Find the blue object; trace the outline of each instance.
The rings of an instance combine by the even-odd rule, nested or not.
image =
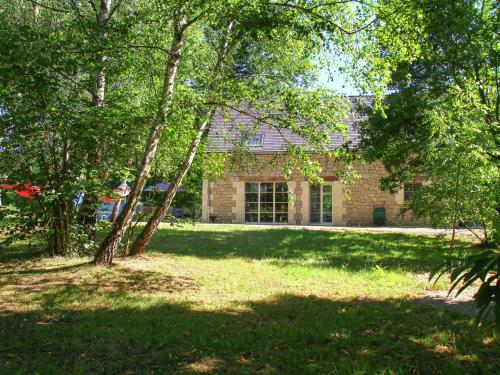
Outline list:
[[[78,192],[75,199],[73,201],[73,207],[76,208],[80,206],[83,202],[84,197],[85,193],[83,192]]]
[[[110,220],[114,206],[116,202],[102,202],[98,207],[97,214],[98,220]],[[140,201],[136,206],[135,215],[139,214],[143,212],[143,205]],[[122,200],[119,207],[118,212],[119,214],[124,209],[126,202],[125,200]]]

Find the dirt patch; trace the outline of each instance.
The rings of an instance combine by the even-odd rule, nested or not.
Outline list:
[[[83,286],[91,289],[96,288],[101,288],[107,292],[113,292],[124,291],[128,292],[163,293],[174,293],[181,292],[185,290],[189,290],[196,289],[195,279],[185,276],[172,276],[150,271],[140,271],[127,268],[121,268],[119,274],[119,278],[114,278],[110,280],[106,277],[94,284],[88,284]]]
[[[216,359],[207,357],[203,357],[199,361],[185,365],[185,369],[198,373],[210,373],[215,371],[219,369],[224,365],[223,361]]]

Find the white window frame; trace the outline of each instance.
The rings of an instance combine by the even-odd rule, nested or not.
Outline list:
[[[256,148],[261,147],[263,146],[264,138],[264,134],[262,133],[257,133],[257,134],[249,136],[246,142],[246,145],[251,148],[254,147]]]
[[[403,202],[409,202],[414,194],[419,192],[420,191],[422,187],[422,183],[418,182],[406,182],[408,183],[404,183],[403,190]],[[415,187],[419,186],[418,187],[418,188]]]
[[[309,191],[309,223],[312,225],[333,225],[334,223],[334,209],[333,182],[329,181],[327,181],[322,184],[317,184],[318,185],[320,186],[320,221],[318,222],[312,222],[311,213],[312,204],[311,203],[311,187],[315,186],[316,184],[310,184]],[[323,186],[325,185],[329,185],[331,186],[332,196],[332,211],[331,213],[332,217],[332,221],[330,222],[324,222],[323,219]]]
[[[244,209],[245,223],[251,224],[252,223],[261,223],[261,193],[260,186],[262,184],[270,184],[272,183],[273,187],[272,193],[273,195],[272,205],[273,207],[273,218],[272,222],[266,221],[262,223],[269,224],[287,224],[289,221],[289,217],[288,206],[287,204],[287,222],[285,223],[280,222],[276,222],[276,183],[282,184],[282,183],[287,185],[287,196],[289,193],[289,187],[287,182],[273,182],[260,181],[258,182],[245,182],[245,192],[244,201],[245,205]],[[246,198],[247,191],[246,190],[246,184],[258,184],[257,193],[257,221],[247,221],[246,218],[247,213],[246,204],[247,203]],[[255,213],[254,211],[250,213]],[[287,201],[288,204],[290,203]]]

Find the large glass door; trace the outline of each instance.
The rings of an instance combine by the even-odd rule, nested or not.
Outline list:
[[[311,185],[310,190],[310,222],[313,223],[321,223],[321,185]]]
[[[326,184],[325,183],[322,187],[322,222],[325,223],[332,223],[333,221],[333,206],[332,197],[333,199],[332,192],[332,185]]]
[[[333,223],[333,202],[332,185],[328,184],[322,185],[311,185],[310,190],[310,222],[314,224],[326,224]]]
[[[273,195],[274,197],[273,190],[273,183],[260,183],[260,216],[259,221],[263,223],[273,223]]]
[[[288,187],[287,183],[263,183],[246,183],[245,192],[245,221],[256,223],[288,223]]]

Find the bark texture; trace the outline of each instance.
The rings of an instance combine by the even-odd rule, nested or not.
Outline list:
[[[182,165],[180,170],[174,182],[169,187],[159,207],[157,208],[139,236],[134,242],[130,251],[131,256],[142,254],[145,250],[158,227],[171,205],[177,191],[190,168],[194,159],[204,131],[210,121],[206,120],[200,126],[196,137],[191,144],[188,154]]]
[[[174,84],[181,55],[181,51],[187,26],[186,17],[181,14],[174,15],[174,33],[171,47],[168,53],[168,62],[164,76],[163,87],[157,115],[155,119],[147,142],[145,151],[136,178],[135,183],[129,195],[124,208],[117,218],[111,230],[101,244],[95,256],[94,263],[110,266],[117,251],[125,231],[129,226],[136,208],[139,201],[155,156],[162,131],[164,128],[168,110],[171,103],[174,91]]]
[[[112,223],[115,222],[119,212],[119,210],[121,203],[121,199],[120,199],[116,201],[115,200],[112,211],[110,218],[110,222]]]
[[[99,201],[99,197],[93,193],[88,193],[84,198],[82,206],[82,215],[81,222],[84,233],[93,241],[95,238],[95,227],[97,220],[97,208]],[[95,86],[92,95],[92,106],[96,108],[103,108],[105,103],[106,73],[106,58],[105,54],[101,53],[96,58],[98,64],[98,68],[95,72]],[[101,47],[107,35],[105,24],[109,21],[111,14],[111,10],[112,0],[101,0],[99,8],[96,15],[96,24],[97,32],[96,39],[99,46]],[[89,151],[88,161],[93,170],[97,170],[101,157],[97,139]],[[98,127],[99,123],[92,126]]]
[[[68,211],[69,213],[69,207],[67,201],[55,201],[53,207],[53,221],[52,226],[53,228],[51,250],[53,255],[66,255],[70,244],[70,225]]]
[[[216,107],[210,106],[201,117],[195,138],[193,139],[187,154],[174,181],[169,187],[160,205],[155,211],[143,230],[134,242],[130,251],[130,255],[134,256],[142,254],[150,243],[151,239],[171,205],[177,191],[188,172],[193,162],[204,133],[209,125]],[[212,83],[210,89],[209,87],[207,102],[211,103],[214,95],[218,88],[222,71],[227,53],[229,44],[229,37],[233,24],[231,21],[228,25],[225,35],[221,41],[218,53],[218,58],[212,73]]]

